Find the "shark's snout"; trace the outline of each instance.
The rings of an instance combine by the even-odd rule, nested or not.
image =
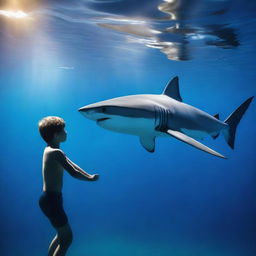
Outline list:
[[[91,105],[89,105],[82,107],[79,109],[78,110],[83,116],[89,119],[96,121],[97,123],[110,119],[110,117],[104,112],[106,112],[106,108],[101,106],[96,106],[95,108],[95,103],[92,107],[92,103]]]
[[[95,108],[87,106],[83,106],[85,107],[82,107],[79,109],[78,110],[81,114],[86,115],[90,115],[94,113],[94,112],[98,112],[97,111]]]
[[[88,111],[89,109],[89,108],[85,106],[86,107],[82,107],[77,110],[81,113],[84,113]]]
[[[94,119],[98,119],[94,117],[95,112],[92,108],[85,106],[83,107],[82,107],[79,109],[78,110],[83,116],[89,119],[96,120]]]

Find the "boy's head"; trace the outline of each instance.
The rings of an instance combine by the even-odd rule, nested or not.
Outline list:
[[[38,124],[39,131],[41,135],[45,142],[49,143],[53,141],[53,140],[57,140],[57,142],[62,142],[66,140],[66,131],[64,130],[65,126],[65,122],[62,118],[55,116],[49,116],[40,120]]]

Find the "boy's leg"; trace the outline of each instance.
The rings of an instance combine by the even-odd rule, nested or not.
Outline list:
[[[56,235],[53,239],[49,247],[48,254],[48,256],[53,256],[56,249],[59,243],[58,237],[57,233]]]
[[[54,256],[65,256],[66,253],[68,249],[72,242],[73,237],[71,228],[70,227],[69,223],[68,222],[65,226],[58,228],[56,228],[57,232],[58,240],[59,243],[53,255]]]

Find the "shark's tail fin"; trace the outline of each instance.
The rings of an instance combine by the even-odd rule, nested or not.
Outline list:
[[[224,135],[225,139],[230,147],[233,149],[234,149],[234,145],[235,139],[236,129],[242,117],[248,108],[251,102],[254,97],[250,97],[235,110],[224,122],[227,124],[228,124],[228,129],[224,131]]]

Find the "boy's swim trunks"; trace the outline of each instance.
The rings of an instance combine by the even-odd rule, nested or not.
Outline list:
[[[57,227],[61,227],[67,224],[68,220],[65,212],[63,208],[63,204],[62,193],[52,192],[45,191],[41,196],[39,200],[39,205],[44,214],[48,217],[52,225],[57,228]]]

